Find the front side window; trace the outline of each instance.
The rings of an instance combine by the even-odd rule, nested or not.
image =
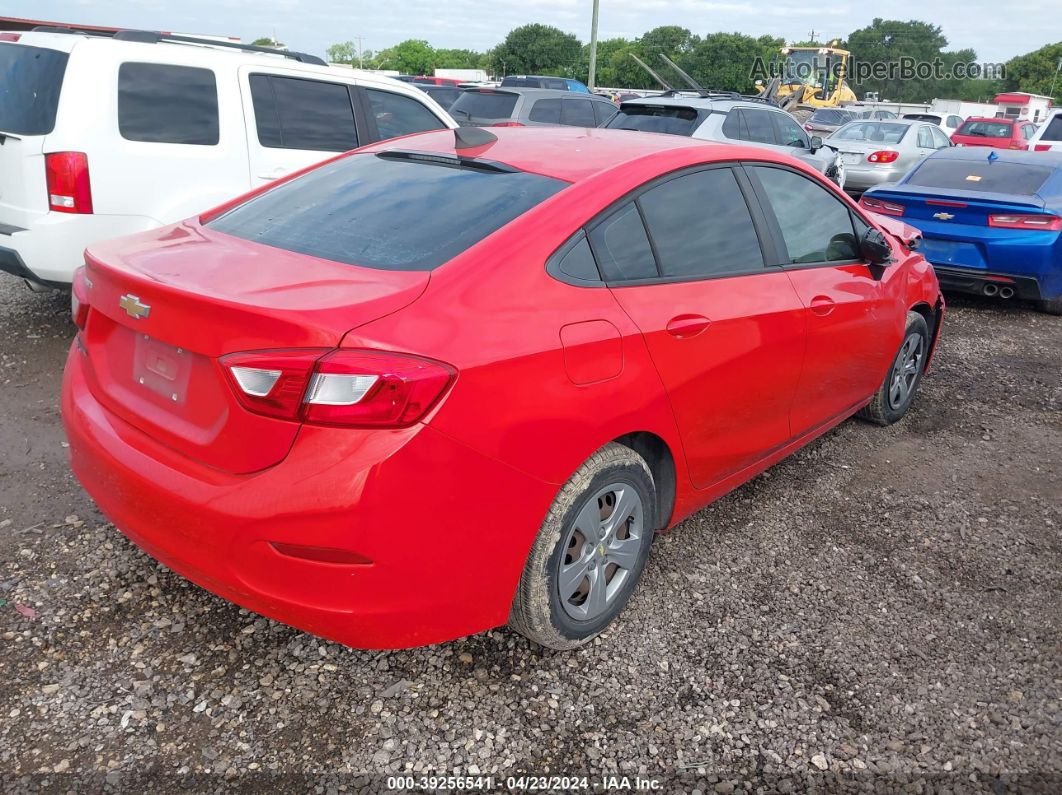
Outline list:
[[[762,270],[764,262],[752,217],[732,170],[727,167],[695,172],[673,178],[647,191],[637,201],[642,211],[659,259],[660,275],[666,277],[703,278],[723,274]]]
[[[374,115],[380,139],[387,139],[425,131],[442,129],[446,126],[424,105],[410,97],[383,90],[367,89],[369,103]]]
[[[935,148],[940,149],[950,147],[951,143],[950,140],[944,132],[938,128],[930,128],[935,142]]]
[[[214,71],[204,68],[148,63],[127,62],[120,65],[118,77],[118,121],[120,134],[126,140],[143,142],[200,145],[216,145],[219,141],[218,98]]]
[[[263,147],[333,152],[342,152],[358,147],[358,141],[349,91],[345,84],[261,74],[251,74],[249,81],[259,141]]]
[[[791,264],[803,264],[859,260],[859,248],[850,210],[826,188],[801,175],[783,169],[764,167],[752,167],[748,170],[757,177],[777,220]]]
[[[778,139],[781,145],[802,148],[809,148],[810,144],[806,133],[794,119],[786,114],[778,113],[771,113],[774,119],[778,128]]]
[[[207,223],[208,228],[257,243],[350,265],[393,271],[428,271],[446,262],[566,187],[568,183],[536,174],[495,170],[437,156],[382,153],[353,155],[333,161],[255,197]]]

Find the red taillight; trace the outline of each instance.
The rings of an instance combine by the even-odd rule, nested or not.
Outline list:
[[[0,41],[14,42],[18,42],[20,40],[21,34],[9,32],[0,32]]]
[[[1010,229],[1017,229],[1035,231],[1062,231],[1062,217],[1048,214],[1033,215],[1000,214],[998,215],[990,215],[988,221],[990,227]]]
[[[889,216],[902,217],[905,212],[905,207],[902,205],[870,197],[864,195],[860,200],[860,205],[867,209],[880,214]]]
[[[267,351],[231,354],[222,358],[221,363],[242,405],[254,413],[313,424],[353,427],[405,427],[418,421],[430,410],[456,378],[456,372],[447,365],[412,355],[362,350],[337,350],[306,349],[289,351]]]
[[[878,164],[886,164],[895,162],[898,159],[899,155],[898,151],[884,150],[872,153],[867,158],[867,162]]]
[[[497,127],[521,127],[526,126],[522,123],[517,121],[508,121],[504,122],[499,122],[490,126]]]
[[[1051,145],[1047,144],[1036,144],[1034,150],[1040,152],[1051,151]]]
[[[51,211],[79,214],[91,214],[93,210],[87,155],[81,152],[57,152],[45,154],[46,181],[49,204]]]
[[[81,266],[74,271],[71,286],[71,313],[72,319],[77,328],[83,330],[86,325],[90,305],[89,290],[90,284],[85,273],[85,267]]]

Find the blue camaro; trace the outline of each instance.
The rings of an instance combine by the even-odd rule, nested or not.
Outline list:
[[[900,217],[923,232],[922,254],[932,263],[944,289],[1008,298],[1015,297],[1036,301],[1043,311],[1062,315],[1062,153],[1014,151],[976,147],[957,147],[937,151],[915,166],[897,183],[869,189],[859,201],[866,208],[880,214]]]

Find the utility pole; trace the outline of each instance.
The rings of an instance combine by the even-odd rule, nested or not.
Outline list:
[[[358,49],[359,69],[363,69],[364,67],[363,57],[362,38],[361,36],[354,36],[358,44]]]
[[[1051,87],[1049,94],[1053,101],[1055,95],[1054,92],[1055,88],[1058,78],[1060,72],[1062,72],[1062,58],[1060,58],[1056,69],[1056,73],[1053,79]]]
[[[591,31],[589,59],[589,66],[588,83],[590,88],[593,89],[596,83],[596,70],[597,48],[599,13],[599,0],[593,0],[592,24]]]
[[[816,32],[813,28],[809,34],[809,41],[812,45],[816,43]]]

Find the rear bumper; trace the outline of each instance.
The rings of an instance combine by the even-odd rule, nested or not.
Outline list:
[[[285,461],[253,475],[228,475],[188,461],[106,410],[93,396],[85,380],[83,356],[74,343],[65,370],[61,404],[73,471],[103,513],[133,542],[174,571],[222,597],[281,622],[357,648],[401,648],[440,642],[505,624],[529,548],[557,488],[479,454],[425,425],[390,432],[304,427]],[[271,542],[346,550],[370,559],[371,565],[322,563],[279,553]]]
[[[906,173],[906,169],[886,168],[869,168],[857,166],[845,166],[845,190],[861,191],[884,184],[897,181]]]
[[[933,265],[943,291],[982,295],[998,295],[1001,288],[1008,287],[1014,291],[1014,297],[1026,300],[1036,301],[1042,298],[1039,284],[1035,278],[1009,275],[976,270],[970,270]]]
[[[28,229],[0,223],[0,270],[38,284],[55,287],[69,285],[74,271],[84,263],[83,252],[88,245],[104,240],[147,230],[159,226],[153,219],[135,216],[78,215],[51,212],[39,214]]]

